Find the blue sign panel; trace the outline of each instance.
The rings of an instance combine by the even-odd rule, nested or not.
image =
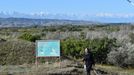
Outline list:
[[[36,56],[39,57],[52,57],[50,56],[59,57],[60,55],[60,41],[58,40],[50,40],[42,41],[44,40],[39,40],[39,42],[38,40],[36,44],[37,44],[36,52]]]

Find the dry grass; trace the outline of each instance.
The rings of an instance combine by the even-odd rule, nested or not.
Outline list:
[[[53,63],[49,63],[34,65],[36,64],[28,65],[30,64],[18,65],[17,66],[15,65],[11,66],[10,64],[10,66],[6,65],[7,66],[1,66],[0,69],[0,75],[56,75],[54,74],[59,75],[81,75],[83,73],[83,69],[79,69],[72,66],[68,67],[69,64],[73,64],[72,63],[71,61],[64,61],[60,63],[55,63],[51,64]]]
[[[67,66],[70,64],[74,64],[72,62],[68,61],[63,61],[65,62],[61,62],[59,65],[59,63],[49,64],[48,63],[44,64],[40,64],[37,66],[34,64],[29,65],[29,64],[20,65],[14,66],[16,65],[11,66],[10,64],[10,66],[6,65],[7,66],[1,66],[0,69],[0,75],[52,75],[50,74],[55,75],[53,74],[62,75],[83,75],[83,68],[76,68],[70,65],[71,66]],[[100,69],[102,71],[104,71],[108,73],[108,74],[105,75],[134,75],[134,69],[123,69],[118,67],[106,65],[99,65],[97,64],[95,68]],[[61,63],[61,67],[60,65]],[[116,74],[117,73],[119,74]]]
[[[125,69],[113,66],[105,65],[96,65],[96,67],[104,70],[108,72],[118,73],[120,75],[134,75],[134,69]]]

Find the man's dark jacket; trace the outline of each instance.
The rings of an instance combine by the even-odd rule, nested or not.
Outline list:
[[[94,65],[95,64],[93,56],[91,52],[90,52],[86,54],[85,53],[83,61],[85,61],[86,69],[88,71],[90,71],[92,69],[92,65]]]

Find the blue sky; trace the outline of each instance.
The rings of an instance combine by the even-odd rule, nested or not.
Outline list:
[[[25,13],[38,12],[42,12],[59,13],[78,13],[82,14],[89,13],[98,13],[102,12],[109,13],[134,13],[134,6],[133,6],[130,4],[125,0],[1,0],[0,3],[0,11],[15,11]]]
[[[127,0],[1,0],[0,3],[0,11],[11,12],[11,13],[15,11],[16,12],[28,14],[31,13],[33,14],[43,12],[43,14],[45,13],[49,13],[49,15],[42,16],[44,17],[42,18],[46,17],[44,18],[61,19],[67,19],[84,20],[100,21],[103,22],[134,22],[133,20],[134,18],[134,5],[130,4]],[[71,16],[71,18],[70,19],[70,15],[65,17],[64,14],[75,14],[77,16]],[[63,15],[54,15],[52,14],[63,14]],[[134,0],[132,0],[130,1],[134,2]],[[26,16],[27,18],[27,15]]]

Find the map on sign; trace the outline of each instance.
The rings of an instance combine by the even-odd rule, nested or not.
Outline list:
[[[36,48],[37,46],[36,51],[36,56],[39,57],[49,57],[53,56],[57,57],[58,56],[59,58],[60,54],[60,41],[58,40],[50,40],[42,41],[44,40],[39,40],[39,42],[38,40],[36,44],[37,44]]]

